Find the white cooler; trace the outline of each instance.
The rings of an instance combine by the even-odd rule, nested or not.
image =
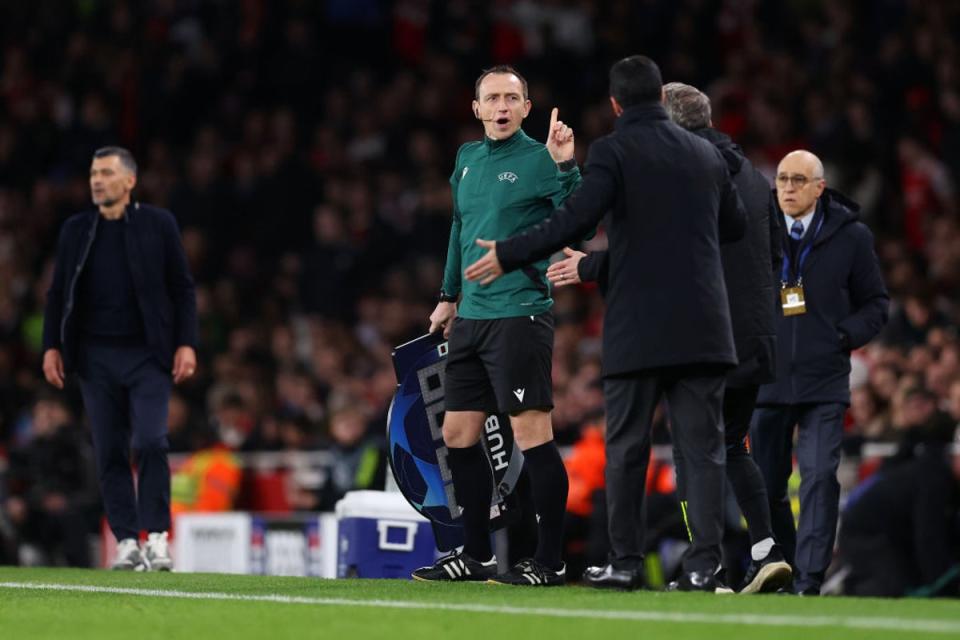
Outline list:
[[[437,555],[431,524],[412,507],[399,492],[353,491],[348,493],[337,504],[335,509],[338,525],[338,549],[337,578],[409,578],[412,570],[433,563]]]

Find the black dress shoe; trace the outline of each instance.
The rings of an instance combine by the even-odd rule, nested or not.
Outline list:
[[[667,591],[704,591],[714,593],[717,589],[717,581],[713,572],[705,571],[692,571],[682,575],[679,579],[670,583],[667,587]]]
[[[642,573],[638,570],[620,569],[615,568],[609,563],[601,567],[595,566],[587,568],[582,577],[585,584],[600,588],[609,588],[625,590],[633,590],[643,588],[644,580]]]

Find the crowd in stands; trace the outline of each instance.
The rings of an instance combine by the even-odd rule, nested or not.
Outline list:
[[[882,339],[855,354],[846,453],[859,457],[865,443],[890,443],[902,451],[928,440],[951,441],[960,418],[960,197],[960,7],[950,2],[769,2],[730,0],[655,2],[560,0],[493,2],[402,0],[92,2],[38,1],[0,6],[0,540],[28,539],[78,565],[88,562],[74,541],[45,539],[43,521],[59,518],[95,531],[99,507],[86,466],[90,453],[75,381],[60,395],[44,384],[40,369],[42,312],[59,227],[68,215],[91,205],[86,175],[94,148],[115,143],[132,149],[141,166],[135,198],[171,209],[179,222],[197,288],[200,333],[199,374],[176,391],[169,416],[171,451],[330,451],[349,463],[322,482],[286,489],[288,509],[329,508],[340,492],[384,478],[365,452],[381,440],[395,381],[390,355],[392,347],[425,333],[441,280],[452,211],[448,179],[458,145],[482,134],[470,110],[474,79],[484,67],[507,61],[528,77],[533,109],[523,129],[543,140],[552,106],[575,128],[581,164],[591,141],[612,129],[605,70],[617,58],[641,52],[660,62],[664,79],[697,85],[712,97],[715,127],[731,135],[767,176],[789,149],[808,148],[824,160],[828,184],[861,203],[863,219],[872,227],[894,306]],[[599,335],[604,304],[587,285],[555,294],[554,425],[562,446],[577,444],[586,427],[602,428]],[[589,499],[573,507],[588,517]]]

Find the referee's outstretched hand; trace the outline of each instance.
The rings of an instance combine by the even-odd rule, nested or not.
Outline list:
[[[481,247],[488,249],[487,253],[483,257],[467,267],[464,273],[464,277],[468,280],[473,281],[478,281],[482,285],[487,285],[491,283],[504,273],[497,256],[496,251],[496,241],[490,241],[481,239],[477,239],[476,244]]]

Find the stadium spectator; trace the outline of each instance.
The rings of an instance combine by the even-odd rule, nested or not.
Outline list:
[[[171,513],[175,515],[186,512],[217,512],[234,510],[241,482],[243,470],[240,461],[232,451],[208,432],[204,440],[196,441],[190,453],[171,477]]]
[[[934,301],[932,296],[928,291],[912,289],[902,299],[902,304],[891,315],[889,323],[885,328],[881,336],[883,342],[907,349],[917,346],[926,345],[929,333],[936,328],[942,328],[948,324],[946,316],[933,306]]]
[[[570,481],[566,509],[565,535],[567,539],[565,547],[565,558],[570,571],[582,573],[589,564],[602,564],[607,552],[607,534],[605,502],[605,486],[604,469],[605,465],[604,436],[605,426],[602,422],[584,427],[581,438],[573,445],[563,461]]]
[[[844,581],[847,594],[864,597],[931,596],[960,596],[960,561],[955,544],[960,513],[960,455],[937,445],[911,461],[879,472],[853,493],[844,511],[839,537],[839,554],[850,573]]]
[[[752,452],[763,473],[771,503],[774,532],[795,569],[795,593],[817,596],[833,554],[840,490],[836,475],[840,459],[844,414],[849,401],[850,351],[866,344],[881,330],[887,318],[888,299],[869,229],[858,221],[858,206],[826,186],[821,160],[808,151],[792,151],[781,160],[776,177],[777,200],[784,217],[786,230],[781,275],[781,309],[777,315],[777,381],[761,387],[750,431]],[[797,459],[801,476],[799,528],[795,528],[786,486],[793,469],[794,431],[797,431]]]
[[[15,529],[21,559],[34,564],[45,563],[84,567],[90,564],[90,534],[96,531],[99,508],[93,453],[61,396],[45,393],[37,398],[33,406],[28,441],[11,451],[7,484],[6,512]]]
[[[323,448],[330,453],[332,464],[327,470],[326,477],[319,488],[312,492],[303,490],[295,491],[291,503],[298,509],[310,511],[333,511],[337,503],[349,490],[375,490],[383,487],[387,472],[385,444],[381,436],[368,432],[365,413],[355,406],[348,406],[334,412],[330,419],[328,433],[328,440]]]
[[[197,420],[190,405],[182,395],[176,392],[171,395],[168,405],[167,432],[170,453],[186,453],[199,450],[204,448],[211,434],[209,428]]]
[[[880,402],[876,394],[868,384],[851,390],[850,414],[853,421],[852,429],[862,441],[892,441],[896,436],[888,417],[881,409]]]
[[[902,393],[902,410],[900,414],[898,426],[897,451],[883,462],[885,466],[895,466],[901,462],[914,459],[931,447],[942,448],[954,440],[955,424],[948,415],[939,410],[937,404],[937,397],[933,392],[919,384],[904,389]]]

